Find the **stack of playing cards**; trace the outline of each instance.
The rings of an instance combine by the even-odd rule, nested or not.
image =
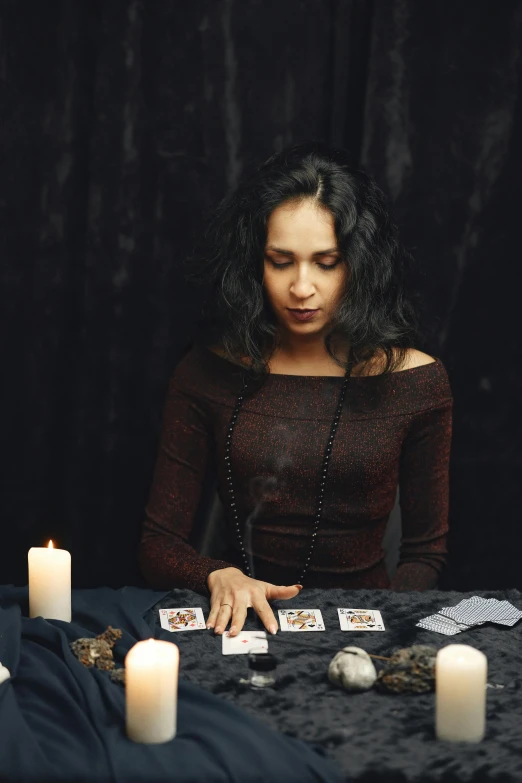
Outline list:
[[[415,624],[419,627],[447,635],[454,635],[487,622],[491,622],[512,627],[522,616],[522,612],[506,600],[500,601],[494,598],[488,599],[473,595],[470,599],[464,599],[454,607],[444,607],[437,613],[422,619]]]

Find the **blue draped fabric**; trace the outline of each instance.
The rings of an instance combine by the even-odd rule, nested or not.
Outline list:
[[[63,781],[102,782],[163,781],[200,783],[226,781],[261,783],[268,781],[337,783],[342,778],[333,765],[304,743],[276,732],[233,705],[181,679],[178,697],[178,734],[171,742],[157,745],[135,744],[126,737],[124,688],[110,679],[108,672],[83,666],[71,651],[69,643],[78,638],[100,634],[109,624],[122,629],[123,635],[113,650],[116,665],[122,664],[126,653],[137,641],[155,635],[142,615],[166,594],[129,586],[117,591],[110,588],[73,591],[73,619],[71,623],[40,618],[29,619],[27,588],[0,587],[0,661],[11,671],[11,678],[0,685],[0,780],[46,783]]]

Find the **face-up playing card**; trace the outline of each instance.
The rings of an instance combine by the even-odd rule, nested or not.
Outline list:
[[[384,631],[385,629],[381,614],[378,610],[353,609],[347,608],[338,608],[339,621],[341,629],[345,631]]]
[[[161,627],[169,631],[174,632],[203,629],[205,628],[205,623],[203,613],[201,608],[174,608],[170,609],[159,609],[160,623]]]
[[[228,632],[223,633],[222,638],[222,655],[237,654],[245,654],[254,649],[266,652],[268,651],[268,644],[265,631],[241,631],[234,637],[230,637]]]
[[[325,628],[320,609],[285,609],[283,610],[278,610],[281,631],[291,631],[295,632],[306,631],[324,631]]]

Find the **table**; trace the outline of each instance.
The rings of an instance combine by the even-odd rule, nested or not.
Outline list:
[[[28,587],[0,586],[0,660],[11,672],[11,678],[0,684],[0,782],[5,783],[118,782],[222,783],[237,781],[244,783],[264,783],[268,781],[291,783],[341,783],[339,768],[303,742],[278,732],[249,713],[184,679],[180,680],[178,698],[178,735],[170,742],[159,745],[144,745],[132,742],[126,737],[124,687],[110,679],[108,672],[84,667],[72,653],[68,643],[82,637],[94,637],[110,625],[122,629],[123,635],[113,650],[115,661],[121,665],[128,650],[139,640],[153,636],[154,619],[150,626],[144,618],[150,608],[164,597],[165,593],[131,587],[114,590],[107,588],[72,591],[72,623],[28,617]],[[205,630],[203,643],[212,643]],[[181,665],[190,668],[188,658]]]
[[[221,639],[211,631],[171,633],[160,628],[157,609],[164,607],[202,606],[206,618],[209,609],[208,599],[187,590],[174,590],[160,601],[147,615],[158,637],[174,639],[180,648],[181,677],[235,704],[267,725],[306,742],[320,745],[341,768],[346,780],[377,783],[448,781],[500,781],[506,783],[522,781],[522,621],[510,628],[489,624],[449,637],[415,627],[417,620],[473,594],[507,600],[522,609],[522,594],[516,590],[465,593],[437,591],[415,592],[395,592],[382,590],[330,591],[305,588],[297,598],[273,603],[274,608],[320,608],[327,631],[295,634],[281,633],[269,638],[269,648],[279,659],[277,688],[255,691],[238,683],[247,673],[246,656],[221,656]],[[371,653],[389,656],[396,649],[418,643],[432,645],[438,649],[452,643],[470,644],[488,656],[488,682],[505,687],[487,689],[487,722],[485,739],[479,744],[438,742],[434,733],[435,694],[382,694],[374,690],[353,695],[330,684],[327,678],[328,665],[334,654],[344,646],[357,645]],[[341,632],[337,617],[337,607],[380,609],[386,629],[382,632]],[[247,618],[245,630],[260,628],[254,616]],[[377,670],[385,663],[374,659]]]

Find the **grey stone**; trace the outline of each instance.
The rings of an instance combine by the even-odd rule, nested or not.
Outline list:
[[[371,688],[376,680],[377,674],[373,663],[369,655],[363,649],[353,646],[344,648],[336,654],[330,663],[328,671],[328,675],[329,679],[332,683],[354,692],[367,690]]]

